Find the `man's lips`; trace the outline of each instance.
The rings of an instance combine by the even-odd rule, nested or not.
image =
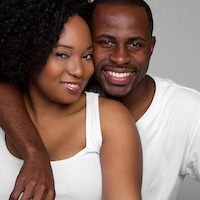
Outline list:
[[[119,79],[125,78],[131,75],[133,73],[131,72],[118,72],[108,71],[110,70],[106,71],[105,69],[106,73],[107,73],[111,76]]]
[[[127,85],[130,81],[131,80],[132,80],[136,72],[135,71],[127,72],[119,72],[108,70],[103,70],[103,74],[108,82],[112,83],[111,84],[123,86],[121,85]]]

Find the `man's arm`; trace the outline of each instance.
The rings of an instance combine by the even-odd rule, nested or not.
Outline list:
[[[23,191],[24,195],[23,200],[30,200],[33,196],[38,197],[35,199],[48,200],[52,200],[55,198],[54,183],[50,163],[48,154],[41,139],[26,110],[25,106],[20,89],[15,86],[11,84],[5,83],[0,83],[0,125],[4,130],[17,149],[19,151],[25,162],[17,178],[16,182],[15,187],[11,195],[10,200],[14,200],[18,198]]]

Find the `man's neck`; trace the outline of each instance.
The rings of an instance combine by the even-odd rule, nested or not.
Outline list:
[[[125,97],[118,100],[122,103],[128,108],[132,115],[135,121],[138,121],[148,109],[153,99],[155,92],[155,84],[154,80],[150,77],[149,76],[145,76],[144,78],[137,86],[132,92],[132,93]]]

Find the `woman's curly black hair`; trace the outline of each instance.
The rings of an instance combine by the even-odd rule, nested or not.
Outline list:
[[[89,15],[87,11],[88,4],[88,0],[4,0],[0,6],[0,77],[0,81],[6,81],[22,85],[26,83],[28,79],[37,76],[40,70],[45,64],[48,56],[57,42],[64,24],[70,16],[77,14],[84,18],[88,22]]]

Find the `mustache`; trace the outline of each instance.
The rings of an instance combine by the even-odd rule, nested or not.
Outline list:
[[[126,68],[124,69],[133,69],[131,70],[135,69],[136,71],[137,67],[138,66],[132,65],[123,65],[109,64],[105,64],[105,62],[102,66],[102,68],[115,68],[116,69],[117,68],[122,69]]]

